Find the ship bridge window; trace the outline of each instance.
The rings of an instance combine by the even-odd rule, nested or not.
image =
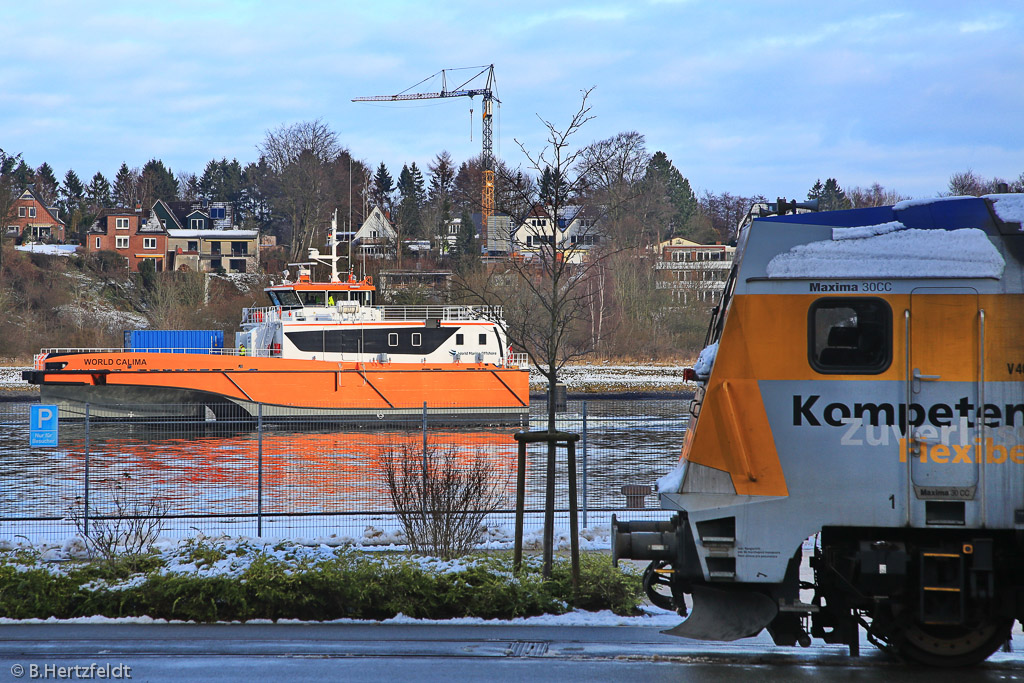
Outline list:
[[[329,304],[332,300],[334,303],[345,302],[349,301],[349,293],[346,291],[329,291]]]
[[[275,296],[277,300],[276,304],[284,308],[295,308],[302,307],[298,297],[294,291],[290,290],[280,290],[275,292],[271,292],[271,299],[274,300]]]
[[[817,372],[825,374],[878,374],[887,369],[892,361],[892,310],[884,300],[875,298],[824,298],[813,303],[809,311],[808,326],[808,355],[810,364]]]
[[[304,306],[326,306],[326,293],[322,291],[301,291],[298,292],[300,300]]]

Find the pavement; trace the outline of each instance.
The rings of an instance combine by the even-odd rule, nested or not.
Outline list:
[[[211,624],[0,624],[0,681],[109,679],[159,681],[334,680],[542,681],[611,680],[733,681],[742,676],[767,681],[822,680],[943,682],[1024,680],[1024,636],[1014,635],[1013,652],[998,652],[986,663],[969,671],[920,669],[896,662],[863,641],[861,657],[849,658],[846,647],[815,644],[808,648],[776,648],[765,634],[732,643],[709,643],[666,636],[653,627],[611,626],[548,626],[393,624],[357,623]]]

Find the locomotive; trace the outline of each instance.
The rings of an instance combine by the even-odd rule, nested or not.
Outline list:
[[[643,580],[652,601],[688,617],[668,633],[691,638],[730,641],[768,631],[777,645],[809,645],[814,638],[847,646],[857,656],[862,628],[872,644],[917,663],[958,667],[983,661],[1009,639],[1012,624],[1024,614],[1024,194],[906,200],[895,205],[819,213],[785,200],[755,207],[738,231],[736,256],[721,301],[713,310],[704,351],[691,373],[698,382],[679,465],[658,482],[661,507],[676,512],[668,521],[613,521],[613,557],[651,561]]]

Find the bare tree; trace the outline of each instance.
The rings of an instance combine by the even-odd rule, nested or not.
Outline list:
[[[299,123],[269,131],[258,149],[274,177],[274,205],[290,223],[291,231],[290,257],[294,259],[303,257],[312,244],[316,230],[325,225],[334,207],[332,184],[332,166],[342,153],[336,134],[320,119]]]
[[[592,117],[588,99],[592,89],[583,90],[580,106],[563,129],[541,117],[547,132],[547,144],[538,152],[530,152],[519,140],[515,141],[528,161],[525,174],[520,168],[501,179],[510,201],[497,207],[511,217],[515,232],[509,258],[473,279],[462,277],[458,282],[465,297],[471,302],[502,306],[504,314],[503,327],[511,343],[527,352],[530,362],[546,377],[551,397],[557,384],[559,371],[570,361],[594,349],[596,328],[586,324],[599,305],[603,278],[598,272],[609,255],[628,248],[630,244],[605,242],[600,231],[601,222],[614,205],[588,203],[588,180],[599,172],[593,165],[609,158],[572,145],[573,139]],[[548,401],[548,431],[555,432],[555,401]],[[529,181],[530,174],[543,182]]]
[[[854,187],[846,192],[847,196],[850,200],[853,208],[859,208],[885,206],[891,205],[910,198],[909,196],[904,195],[893,189],[885,188],[877,182],[866,188]]]

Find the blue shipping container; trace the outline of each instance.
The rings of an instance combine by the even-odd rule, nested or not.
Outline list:
[[[204,353],[208,354],[224,348],[224,335],[222,330],[129,330],[124,332],[124,347],[133,351],[142,352]]]

